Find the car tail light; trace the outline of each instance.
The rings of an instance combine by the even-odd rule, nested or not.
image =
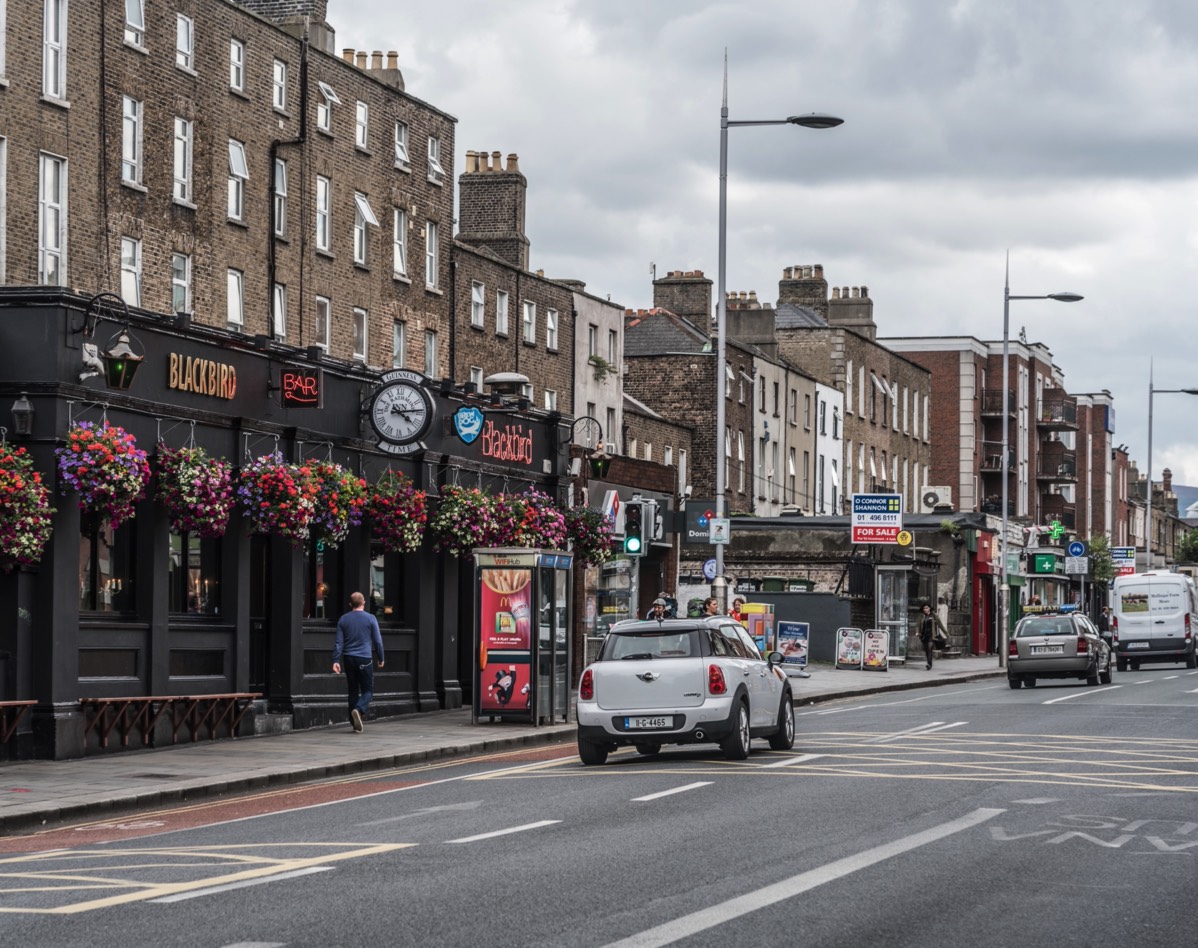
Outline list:
[[[721,695],[727,693],[727,684],[721,667],[716,664],[710,664],[708,670],[708,690],[711,695]]]
[[[1017,642],[1013,639],[1010,639],[1008,647],[1008,656],[1018,658],[1019,654]]]
[[[1090,643],[1086,636],[1080,634],[1077,638],[1077,653],[1080,654],[1088,652],[1090,648]]]
[[[588,701],[594,700],[594,688],[593,671],[589,668],[584,671],[580,684],[579,691],[579,699]]]
[[[1184,637],[1189,640],[1192,637],[1191,622],[1191,615],[1186,612],[1184,619]]]
[[[1118,616],[1112,616],[1111,621],[1112,640],[1117,643],[1119,638],[1118,625]]]

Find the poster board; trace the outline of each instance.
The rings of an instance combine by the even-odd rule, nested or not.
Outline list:
[[[863,653],[863,633],[860,628],[842,627],[836,630],[836,662],[835,667],[839,669],[861,669]]]
[[[782,652],[784,665],[806,667],[808,660],[808,653],[810,626],[808,622],[780,621],[777,624],[778,651]]]
[[[873,629],[866,629],[863,634],[863,648],[862,669],[873,671],[888,671],[889,657],[889,641],[890,635],[887,630]]]

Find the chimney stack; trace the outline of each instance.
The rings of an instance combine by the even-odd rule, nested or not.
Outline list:
[[[529,242],[525,232],[525,217],[527,181],[520,171],[516,153],[509,154],[507,170],[503,170],[502,151],[496,150],[489,154],[485,151],[467,152],[465,170],[459,177],[459,231],[457,238],[465,243],[486,248],[522,270],[528,270]]]

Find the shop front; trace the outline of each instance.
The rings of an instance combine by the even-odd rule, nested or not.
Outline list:
[[[381,626],[386,654],[370,712],[379,716],[459,707],[470,701],[470,630],[474,597],[470,564],[436,549],[428,535],[413,552],[383,541],[369,518],[338,537],[261,532],[246,498],[239,499],[221,535],[180,528],[161,498],[160,459],[174,450],[195,447],[230,463],[232,490],[244,485],[244,472],[264,458],[346,472],[372,486],[388,477],[427,493],[430,510],[446,484],[516,492],[534,486],[559,502],[560,426],[555,417],[514,405],[481,408],[479,400],[410,373],[393,376],[258,337],[188,325],[188,320],[97,311],[90,300],[53,288],[0,288],[0,398],[26,400],[33,410],[28,433],[16,436],[53,492],[53,533],[38,562],[0,575],[0,700],[37,700],[37,706],[1,755],[63,759],[99,750],[97,736],[79,700],[240,693],[256,695],[241,731],[309,727],[345,721],[345,682],[330,669],[336,623],[353,591],[363,591]],[[59,472],[56,450],[69,444],[70,433],[106,427],[122,428],[155,471],[144,496],[116,527],[99,504],[81,510],[78,494]],[[105,341],[123,329],[132,344],[137,373],[125,389],[113,387],[100,359],[115,348]],[[471,411],[476,428],[455,423],[461,410]]]

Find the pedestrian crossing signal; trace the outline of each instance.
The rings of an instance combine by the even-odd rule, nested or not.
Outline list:
[[[638,556],[643,554],[644,548],[643,521],[643,503],[630,501],[624,504],[624,542],[623,546],[625,554]]]

